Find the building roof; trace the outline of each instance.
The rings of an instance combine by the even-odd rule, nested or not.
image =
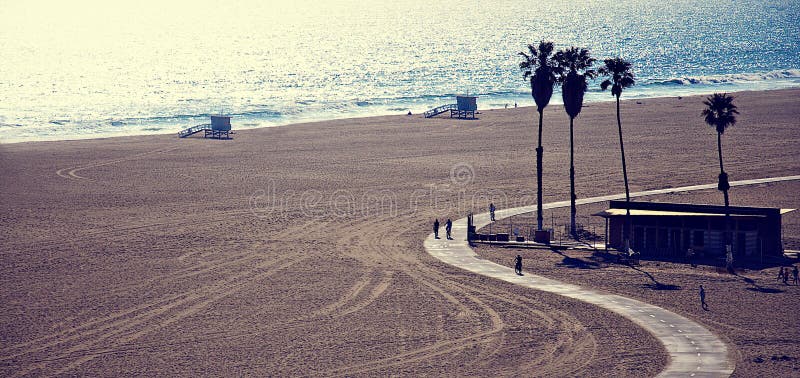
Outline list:
[[[724,217],[726,214],[712,213],[683,212],[677,211],[668,211],[646,210],[634,210],[636,209],[630,211],[631,216],[703,216]],[[625,216],[626,214],[626,209],[608,209],[591,215],[602,217]],[[730,214],[734,217],[748,217],[763,218],[767,215],[749,214]],[[795,209],[781,209],[781,214],[794,210]]]
[[[632,201],[630,204],[630,212],[631,216],[666,216],[716,217],[725,216],[725,207],[716,205],[705,205],[647,202],[636,202]],[[796,209],[761,208],[749,207],[735,207],[733,206],[728,208],[732,217],[764,218],[772,214],[784,214]],[[610,208],[592,215],[607,218],[607,217],[626,216],[626,202],[622,201],[610,201]]]

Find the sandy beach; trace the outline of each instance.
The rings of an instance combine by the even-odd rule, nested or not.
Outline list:
[[[471,211],[484,212],[491,201],[499,208],[535,204],[536,111],[531,108],[483,110],[477,120],[425,119],[420,115],[361,118],[238,131],[233,140],[180,139],[170,135],[0,145],[0,219],[0,303],[0,373],[4,375],[95,375],[462,376],[654,376],[667,364],[667,355],[657,340],[625,318],[587,304],[481,277],[444,265],[425,253],[421,242],[430,232],[433,219],[461,218]],[[594,262],[585,252],[525,251],[527,267],[538,274],[633,297],[669,309],[703,324],[727,341],[736,354],[736,376],[800,375],[799,287],[778,287],[774,270],[748,271],[744,277],[778,292],[756,292],[744,279],[676,264],[645,263],[641,270],[680,289],[667,292],[648,289],[645,273],[600,262],[597,269],[579,270],[562,265],[566,257]],[[626,100],[621,106],[631,191],[715,182],[718,172],[715,130],[703,123],[701,97]],[[734,93],[741,115],[723,137],[726,169],[733,180],[800,174],[800,89]],[[575,124],[576,182],[578,198],[623,192],[614,103],[587,103]],[[550,105],[544,115],[544,201],[568,199],[568,119],[560,106]],[[797,182],[731,189],[732,204],[800,208]],[[785,248],[800,249],[800,211],[784,216]],[[721,194],[713,191],[662,198],[679,202],[722,203]],[[699,311],[693,304],[700,281],[710,286],[711,315]],[[482,256],[510,263],[514,250],[481,248]],[[579,207],[582,218],[598,210],[596,206]]]

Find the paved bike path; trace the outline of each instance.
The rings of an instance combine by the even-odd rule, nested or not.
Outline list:
[[[664,346],[670,357],[669,365],[658,375],[664,377],[682,376],[687,377],[718,377],[731,375],[735,365],[729,354],[727,345],[707,329],[699,324],[680,315],[651,304],[614,294],[610,294],[593,290],[528,273],[523,276],[516,275],[513,269],[481,258],[471,249],[466,240],[467,218],[462,218],[453,222],[452,231],[453,240],[435,239],[431,233],[424,242],[424,247],[428,253],[444,262],[468,271],[502,280],[522,286],[553,293],[576,299],[608,309],[629,319],[654,335]],[[631,197],[636,197],[677,192],[683,192],[716,188],[716,184],[706,184],[631,193]],[[752,185],[773,182],[800,180],[800,175],[730,182],[731,186]],[[537,210],[535,205],[495,211],[495,218],[500,219]],[[625,198],[623,193],[577,200],[577,204],[586,204]],[[478,229],[490,223],[488,213],[474,215],[474,224]],[[569,200],[543,204],[543,210],[569,206]]]

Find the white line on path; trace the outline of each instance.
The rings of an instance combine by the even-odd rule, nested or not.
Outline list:
[[[670,357],[669,365],[658,375],[663,377],[682,376],[729,376],[733,371],[735,365],[728,352],[728,346],[703,326],[675,313],[647,303],[618,295],[604,293],[540,276],[529,274],[519,276],[510,268],[482,259],[471,249],[466,240],[467,222],[466,217],[453,221],[452,234],[454,240],[435,239],[432,233],[424,240],[424,247],[428,253],[444,262],[462,269],[526,287],[558,294],[602,307],[624,316],[653,334],[664,346]],[[632,197],[710,189],[716,189],[716,184],[699,185],[653,190],[631,193]],[[751,185],[774,182],[800,180],[800,175],[730,182],[731,186]],[[537,208],[533,205],[495,211],[495,218],[500,219],[520,214],[535,212]],[[577,204],[586,204],[625,198],[623,193],[577,200]],[[488,213],[474,215],[475,227],[480,228],[490,223]],[[544,210],[569,206],[569,200],[543,204]],[[665,327],[662,322],[680,327],[675,334],[673,327]]]

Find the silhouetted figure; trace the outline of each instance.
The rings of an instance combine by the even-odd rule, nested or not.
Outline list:
[[[410,111],[408,111],[407,115],[410,116],[412,115],[412,112]]]
[[[784,267],[780,267],[780,268],[777,279],[779,282],[785,279],[785,274]]]
[[[793,283],[796,285],[800,285],[798,282],[799,282],[798,277],[798,267],[796,266],[794,266],[792,271],[793,279]]]
[[[787,267],[784,274],[783,281],[784,285],[788,285],[789,276],[790,272],[788,268],[789,267]]]
[[[475,230],[473,214],[470,212],[467,217],[467,238],[468,242],[470,242],[474,239]],[[471,243],[469,244],[472,245]]]
[[[495,221],[495,211],[496,209],[493,203],[490,203],[489,208],[490,215],[490,219],[491,221]]]
[[[452,225],[452,221],[448,218],[446,224],[446,236],[447,240],[453,240],[451,236]]]
[[[435,239],[439,239],[439,238],[438,234],[440,225],[438,219],[439,218],[435,219],[435,220],[433,224],[433,228]]]
[[[522,259],[521,255],[517,255],[515,259],[515,273],[518,275],[522,275]]]
[[[514,106],[514,108],[517,108],[517,104],[515,101]]]
[[[708,306],[705,300],[706,296],[704,288],[702,285],[700,285],[699,292],[701,303],[702,308],[707,311],[708,311]]]

